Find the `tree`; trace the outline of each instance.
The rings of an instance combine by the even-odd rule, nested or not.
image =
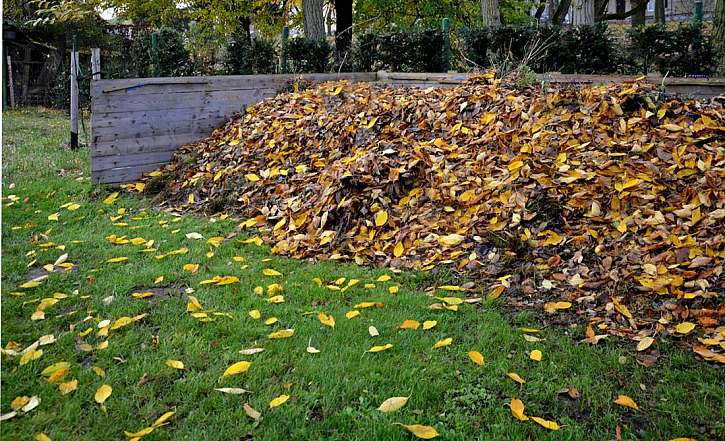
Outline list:
[[[325,37],[325,33],[323,11],[323,0],[303,0],[304,30],[306,38],[314,40],[323,40]]]
[[[551,18],[551,23],[558,25],[562,25],[570,8],[572,0],[561,0],[558,5]]]
[[[336,20],[336,26],[335,37],[336,49],[338,56],[345,53],[350,49],[352,41],[353,29],[353,0],[334,0]]]
[[[595,10],[595,4],[594,0],[574,0],[572,8],[572,23],[574,26],[589,25],[593,24],[595,16],[594,14]]]
[[[718,76],[725,77],[725,0],[717,0],[714,19],[713,36],[712,42],[713,41],[715,48],[715,52],[716,72]]]
[[[482,20],[482,24],[487,27],[496,27],[500,25],[501,21],[499,7],[499,0],[480,0]]]
[[[655,23],[663,25],[665,24],[665,0],[655,0]]]

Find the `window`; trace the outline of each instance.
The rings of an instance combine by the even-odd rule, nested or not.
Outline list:
[[[649,0],[647,4],[647,11],[649,12],[653,12],[655,8],[655,0]]]

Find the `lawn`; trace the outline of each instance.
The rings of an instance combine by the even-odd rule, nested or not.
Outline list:
[[[504,300],[487,301],[483,286],[460,292],[431,288],[467,283],[446,272],[413,273],[341,263],[291,260],[271,254],[268,247],[254,243],[255,233],[238,229],[239,221],[218,217],[175,216],[155,209],[152,201],[122,193],[114,200],[111,191],[89,184],[89,150],[70,151],[64,148],[68,129],[65,115],[34,108],[3,113],[2,249],[2,343],[2,414],[8,414],[16,397],[39,397],[40,405],[1,423],[2,440],[26,440],[43,433],[54,440],[123,439],[125,432],[141,431],[167,412],[176,412],[143,438],[148,440],[309,439],[404,440],[414,437],[399,424],[432,426],[442,439],[460,440],[527,439],[725,439],[723,369],[697,359],[691,351],[666,338],[657,341],[660,357],[651,368],[636,363],[632,341],[610,337],[594,346],[584,342],[584,326],[562,326],[537,311],[515,309]],[[526,415],[559,423],[557,432],[513,416],[509,405],[514,397],[524,402]],[[376,409],[389,397],[410,397],[402,408],[390,413]],[[438,296],[467,299],[455,308],[430,309]],[[436,321],[431,329],[398,329],[405,320]],[[251,363],[246,372],[224,376],[225,371],[240,360]],[[638,404],[638,411],[612,402],[623,394]],[[55,341],[18,354],[41,337],[50,335]],[[103,405],[97,391],[105,384],[113,388]],[[269,334],[293,328],[291,338],[269,338]],[[479,351],[485,360],[481,366],[469,358],[468,351]],[[47,274],[36,287],[21,288],[28,280]],[[334,327],[321,323],[320,312],[334,317]],[[43,269],[65,254],[72,267],[63,263]],[[256,420],[245,412],[245,404],[261,414]],[[273,408],[270,403],[282,395],[289,400]],[[241,395],[217,390],[229,388],[246,389]],[[265,351],[247,355],[239,351],[261,347]],[[508,375],[515,372],[526,381],[520,385]],[[373,346],[393,346],[380,352],[368,352]],[[530,358],[535,349],[543,354],[540,362]],[[171,367],[167,360],[181,361],[183,369]],[[432,348],[449,337],[451,345]],[[57,364],[68,361],[67,372]]]

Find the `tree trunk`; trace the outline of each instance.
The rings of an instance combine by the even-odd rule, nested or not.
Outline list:
[[[664,25],[665,23],[665,0],[655,0],[655,23],[658,24]]]
[[[633,0],[632,4],[638,4],[632,9],[637,11],[632,15],[631,22],[632,26],[636,26],[645,25],[646,17],[646,5],[648,2],[648,0]],[[639,7],[644,4],[644,7]]]
[[[338,54],[342,54],[346,52],[350,49],[352,41],[353,11],[353,0],[335,0],[334,3],[336,14],[336,29],[335,36],[336,50]]]
[[[586,25],[590,25],[594,23],[595,0],[574,0],[572,8],[572,25],[577,26]]]
[[[712,40],[715,46],[716,74],[720,77],[725,77],[725,0],[717,0],[714,19],[713,34]]]
[[[324,20],[323,13],[323,0],[303,0],[304,30],[305,35],[308,39],[317,40],[321,40],[325,38]]]
[[[482,22],[483,26],[488,27],[496,27],[500,26],[501,22],[498,0],[481,0],[481,4]]]
[[[551,20],[553,24],[562,25],[570,8],[572,0],[561,0],[558,7],[554,13]]]

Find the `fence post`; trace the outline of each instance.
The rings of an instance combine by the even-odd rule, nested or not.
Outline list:
[[[286,25],[282,28],[282,32],[281,39],[282,37],[281,48],[281,73],[288,73],[287,47],[287,42],[289,35],[289,29]]]
[[[701,24],[702,23],[703,15],[703,1],[701,0],[695,0],[694,3],[694,7],[693,22],[697,24]]]
[[[74,37],[70,60],[70,113],[71,121],[70,144],[71,149],[78,149],[78,77],[78,55],[75,37]]]
[[[442,59],[442,68],[443,72],[448,72],[450,65],[450,25],[448,17],[444,17],[442,20],[442,34],[443,38]]]
[[[92,80],[101,80],[101,71],[100,52],[100,48],[91,48],[91,62]]]
[[[151,35],[151,40],[152,58],[153,68],[152,73],[153,77],[160,77],[159,54],[159,33],[154,31]]]
[[[9,86],[9,90],[10,106],[11,108],[15,108],[16,104],[15,102],[14,85],[11,56],[7,54],[6,61],[8,67],[7,74],[7,78]]]

